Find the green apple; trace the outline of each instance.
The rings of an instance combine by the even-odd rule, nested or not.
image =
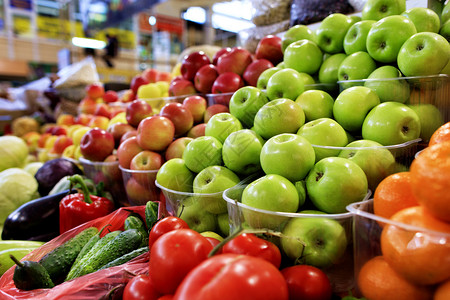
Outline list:
[[[364,5],[361,14],[363,20],[375,20],[377,21],[385,17],[394,15],[398,15],[402,13],[406,10],[406,0],[368,0]]]
[[[345,36],[343,44],[344,50],[347,55],[349,55],[356,52],[361,51],[367,52],[366,43],[367,36],[372,26],[376,22],[373,20],[364,20],[355,23],[350,27]]]
[[[347,241],[345,229],[339,222],[326,216],[318,213],[316,217],[305,217],[291,218],[282,231],[281,246],[283,251],[289,259],[297,264],[305,264],[314,266],[320,268],[327,268],[337,263],[345,253],[347,246]]]
[[[257,179],[248,184],[243,190],[241,202],[249,207],[268,211],[268,213],[260,212],[248,209],[244,209],[243,212],[244,219],[248,224],[254,228],[258,228],[279,229],[279,227],[288,217],[281,216],[274,214],[270,214],[270,212],[282,212],[293,213],[297,211],[299,206],[299,196],[294,184],[287,179],[279,175],[274,174],[270,174]]]
[[[441,12],[440,18],[441,20],[441,24],[445,24],[450,18],[450,2],[447,2],[444,6]]]
[[[165,162],[160,168],[157,173],[156,178],[157,183],[161,186],[167,189],[182,192],[192,192],[192,186],[195,174],[190,171],[186,166],[184,160],[180,158],[174,158]]]
[[[217,220],[219,232],[224,236],[226,236],[230,235],[230,228],[229,217],[228,213],[229,212],[217,215]]]
[[[333,54],[343,52],[343,42],[346,34],[348,30],[354,22],[349,16],[339,13],[332,13],[323,19],[316,31],[317,43],[321,50],[325,52]]]
[[[314,42],[306,39],[302,39],[292,43],[285,49],[284,54],[284,60],[285,68],[291,68],[299,72],[305,72],[303,73],[313,74],[317,72],[322,64],[323,54],[321,50],[318,45]]]
[[[305,123],[316,119],[323,118],[333,118],[333,110],[334,100],[331,95],[324,91],[320,90],[311,89],[306,91],[299,95],[295,101],[297,103],[301,106],[305,114]]]
[[[198,173],[207,167],[217,165],[222,165],[222,149],[223,145],[217,138],[210,136],[203,136],[196,138],[189,143],[184,150],[182,158],[183,158],[187,168],[193,172]]]
[[[338,78],[341,87],[345,89],[356,85],[362,85],[362,82],[358,81],[368,77],[376,68],[376,63],[368,53],[362,51],[358,51],[347,56],[342,62],[338,70]]]
[[[380,100],[375,91],[367,87],[361,86],[355,86],[344,90],[337,96],[333,106],[333,115],[335,120],[346,130],[352,132],[359,132],[366,116],[372,108],[380,104]]]
[[[447,41],[450,41],[450,22],[448,19],[441,27],[439,31],[439,34],[443,36]]]
[[[230,134],[243,128],[241,123],[238,118],[231,114],[232,113],[224,112],[222,113],[214,114],[208,121],[205,127],[205,135],[214,137],[223,143],[228,136]]]
[[[414,35],[404,42],[399,52],[397,61],[400,71],[406,76],[422,76],[439,74],[448,63],[450,56],[450,46],[448,41],[442,36],[436,33],[426,32],[422,32]]]
[[[440,28],[440,20],[439,16],[436,12],[429,8],[423,7],[413,7],[400,14],[411,20],[414,24],[417,32],[431,32],[438,33]]]
[[[316,42],[316,39],[315,32],[307,26],[302,24],[298,24],[291,27],[286,31],[282,37],[282,51],[284,52],[285,50],[290,44],[299,40],[305,39]]]
[[[234,92],[230,100],[229,105],[229,109],[230,113],[238,119],[241,123],[241,124],[247,128],[251,128],[253,125],[253,121],[255,116],[257,112],[262,106],[268,102],[268,99],[265,93],[258,88],[250,86],[246,86],[241,88]]]
[[[282,69],[286,68],[285,67],[284,61],[282,61],[275,66],[276,67]]]
[[[206,195],[198,195],[197,198],[202,207],[207,211],[214,214],[219,214],[227,212],[227,205],[222,196],[223,191],[236,185],[240,182],[240,178],[232,171],[225,167],[221,166],[209,166],[196,175],[193,182],[193,192],[199,194],[208,194]]]
[[[390,101],[392,102],[383,102],[372,109],[365,118],[362,128],[362,135],[363,139],[373,140],[385,146],[399,144],[419,138],[421,129],[420,120],[416,112],[405,104]]]
[[[254,131],[266,140],[276,135],[283,133],[295,133],[305,122],[305,115],[300,105],[291,99],[281,98],[280,99],[276,99],[269,102],[260,108],[255,117],[254,122]]]
[[[299,198],[299,208],[303,206],[306,201],[307,197],[306,184],[305,180],[302,180],[294,182],[295,187],[296,187]]]
[[[444,124],[444,120],[441,112],[435,105],[431,104],[413,104],[408,106],[415,111],[419,118],[421,126],[420,137],[424,142],[428,142],[431,136],[438,128]]]
[[[265,90],[267,88],[267,84],[270,77],[278,71],[282,69],[282,68],[277,67],[273,67],[263,71],[259,76],[258,78],[256,87],[261,90]]]
[[[315,152],[310,142],[304,138],[296,134],[288,133],[283,133],[275,136],[266,141],[266,142],[262,148],[260,156],[261,166],[263,170],[266,174],[276,174],[284,177],[293,182],[294,182],[304,179],[310,170],[314,166],[315,160]]]
[[[304,91],[314,88],[315,82],[315,78],[307,73],[301,72],[299,74],[304,86]]]
[[[354,162],[346,158],[338,157],[327,157],[317,162],[306,178],[306,187],[309,199],[320,210],[329,213],[337,214],[346,212],[346,206],[352,203],[362,201],[368,193],[368,183],[367,178],[362,168]]]
[[[232,133],[227,137],[223,145],[222,152],[222,156],[225,167],[238,174],[249,175],[257,172],[261,170],[260,155],[264,142],[264,141],[255,131],[248,129],[243,129]]]
[[[350,15],[350,17],[352,20],[352,24],[356,23],[357,22],[362,21],[362,17],[358,15]]]
[[[332,147],[343,147],[347,145],[348,141],[347,134],[343,127],[336,121],[330,118],[320,118],[306,123],[298,130],[297,134],[307,139],[313,146],[315,153],[316,162],[326,157],[333,156],[337,156],[340,150]]]
[[[366,41],[366,45],[367,51],[372,58],[377,61],[383,63],[392,63],[396,62],[400,49],[405,41],[417,32],[414,23],[409,19],[404,16],[398,15],[389,16],[382,19],[373,24],[368,34]]]
[[[409,99],[410,93],[410,87],[408,81],[405,79],[401,79],[402,75],[400,71],[395,67],[390,65],[384,65],[374,70],[367,78],[364,82],[364,86],[369,88],[375,91],[379,97],[381,102],[394,101],[404,103]]]
[[[338,53],[329,56],[323,60],[323,62],[319,70],[319,72],[318,76],[319,82],[329,84],[335,84],[338,80],[338,69],[342,62],[347,56],[345,53]]]
[[[368,183],[368,188],[373,192],[374,192],[379,183],[393,172],[396,161],[394,156],[389,149],[374,141],[368,140],[357,140],[350,143],[339,153],[339,157],[347,158],[359,165],[366,175]]]
[[[199,198],[195,196],[191,196],[188,200],[186,198],[184,202],[191,205],[181,205],[178,207],[177,216],[183,220],[188,224],[189,228],[200,233],[206,231],[215,231],[217,227],[217,216],[207,211],[198,200]]]
[[[269,99],[272,100],[282,98],[287,98],[293,100],[295,100],[304,90],[303,80],[299,72],[290,68],[286,68],[281,70],[274,73],[269,79],[267,83],[266,93]]]

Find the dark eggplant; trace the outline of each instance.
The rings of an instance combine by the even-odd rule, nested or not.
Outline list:
[[[41,196],[47,196],[52,189],[63,177],[78,174],[83,174],[83,171],[73,162],[67,159],[63,158],[58,158],[47,161],[36,171],[35,177],[38,183],[38,191]]]
[[[55,237],[59,236],[59,204],[62,198],[66,196],[69,192],[69,189],[60,193],[35,199],[22,205],[10,214],[5,221],[2,234],[2,240],[33,240],[47,242]],[[76,190],[71,191],[76,192]]]

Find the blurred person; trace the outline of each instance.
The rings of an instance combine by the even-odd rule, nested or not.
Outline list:
[[[112,59],[118,56],[118,41],[116,37],[107,33],[106,35],[107,41],[107,43],[105,47],[105,54],[103,55],[103,59],[109,68],[114,68],[114,64],[112,63]]]

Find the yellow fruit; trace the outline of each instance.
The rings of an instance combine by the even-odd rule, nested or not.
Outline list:
[[[138,89],[137,94],[137,98],[139,99],[143,99],[156,98],[161,97],[161,93],[160,89],[156,83],[148,83],[150,84],[141,85]]]
[[[55,142],[58,137],[59,136],[53,135],[49,137],[46,141],[44,147],[46,149],[51,149],[53,146]]]
[[[108,126],[109,127],[114,124],[117,123],[123,123],[127,124],[128,123],[126,119],[126,112],[120,112],[109,121]]]
[[[72,140],[74,145],[80,145],[80,142],[84,134],[91,129],[91,128],[87,126],[84,126],[74,131],[72,136]]]
[[[71,145],[67,147],[63,150],[62,157],[70,158],[74,159],[75,149],[76,146],[75,145]]]
[[[84,126],[85,125],[78,124],[74,124],[76,125],[72,125],[68,127],[67,132],[67,136],[71,138],[73,137],[73,133],[78,129]]]

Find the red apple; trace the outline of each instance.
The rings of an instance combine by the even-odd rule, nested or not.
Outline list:
[[[113,103],[118,101],[119,99],[117,92],[113,90],[107,90],[103,96],[103,101],[106,103]]]
[[[113,106],[115,107],[110,107],[110,119],[111,119],[117,115],[118,114],[124,112],[126,112],[126,108],[122,106]]]
[[[128,131],[123,134],[120,140],[120,144],[124,142],[127,139],[133,137],[137,137],[137,130],[130,130],[132,131]]]
[[[86,88],[86,94],[87,94],[89,98],[93,99],[102,98],[105,92],[104,87],[102,83],[91,83],[93,84],[89,84]]]
[[[201,96],[197,95],[192,95],[194,96],[189,96],[184,99],[182,103],[184,107],[190,111],[193,117],[194,123],[199,123],[203,121],[204,114],[206,110],[207,106],[207,102],[205,98]]]
[[[167,148],[165,152],[165,160],[169,160],[173,158],[182,158],[182,155],[187,145],[188,144],[194,139],[190,137],[181,137],[176,139],[167,147]]]
[[[96,116],[94,115],[88,124],[89,127],[93,128],[98,127],[98,128],[106,130],[108,127],[110,119],[104,116]]]
[[[226,72],[219,75],[214,82],[212,88],[212,94],[228,94],[221,96],[214,96],[214,104],[222,104],[228,106],[230,98],[231,98],[232,94],[229,94],[236,91],[240,88],[244,86],[244,82],[241,76],[233,72]]]
[[[133,157],[139,153],[144,150],[138,143],[136,135],[135,137],[128,137],[130,138],[124,140],[119,146],[117,150],[117,156],[119,161],[119,165],[123,168],[128,169],[130,168],[130,164]]]
[[[201,123],[194,126],[190,129],[186,135],[186,136],[194,139],[201,136],[204,136],[205,134],[206,123]]]
[[[127,103],[131,102],[136,99],[136,94],[132,91],[134,90],[128,89],[130,90],[125,90],[122,96],[119,100],[123,103]]]
[[[217,69],[220,74],[227,72],[232,72],[242,76],[246,68],[252,61],[252,54],[247,49],[240,47],[233,47],[231,51],[222,55],[218,58],[217,65]]]
[[[87,97],[83,98],[78,105],[79,111],[79,113],[88,114],[89,114],[93,115],[95,111],[96,107],[96,102],[93,98]]]
[[[275,35],[266,35],[259,41],[257,47],[255,51],[255,56],[258,60],[263,58],[271,61],[274,66],[283,61],[282,43],[282,39]]]
[[[75,118],[73,115],[69,114],[62,114],[57,117],[56,122],[57,125],[64,125],[68,126],[76,124],[75,123]]]
[[[247,85],[254,86],[256,87],[257,82],[259,77],[262,72],[269,68],[274,67],[273,63],[267,59],[261,58],[262,59],[257,59],[253,61],[250,65],[248,65],[243,74],[243,78]]]
[[[163,106],[160,111],[159,115],[170,119],[175,127],[175,137],[178,137],[186,133],[192,127],[194,122],[193,117],[191,113],[183,104],[175,102],[171,102],[173,103],[168,103]]]
[[[137,140],[139,145],[145,150],[157,151],[161,151],[165,150],[172,141],[174,137],[175,131],[175,127],[172,121],[165,117],[156,115],[143,119],[139,124],[137,131]]]
[[[106,157],[104,161],[106,164],[102,166],[102,172],[100,173],[104,174],[107,179],[106,183],[107,182],[122,182],[122,175],[121,171],[117,165],[118,159],[117,154],[110,154],[110,155]],[[100,181],[95,181],[98,182]]]
[[[135,128],[129,124],[125,123],[114,123],[107,128],[108,133],[109,132],[113,135],[115,142],[115,149],[116,147],[117,149],[121,142],[122,137],[125,133],[131,131],[135,131]]]
[[[130,163],[130,169],[137,171],[155,171],[160,168],[164,161],[162,157],[159,153],[147,150],[144,150],[133,157]],[[154,181],[156,178],[156,172],[134,172],[132,176],[140,183],[145,186],[149,185],[150,181]]]
[[[103,116],[108,118],[109,120],[111,116],[110,107],[105,103],[97,103],[96,106],[96,108],[94,112],[94,116]]]
[[[219,50],[213,55],[212,62],[215,65],[217,65],[218,58],[224,54],[230,52],[232,48],[230,47],[224,47]]]
[[[80,113],[80,114],[75,117],[75,123],[78,124],[86,126],[88,126],[89,123],[92,118],[93,114]]]
[[[142,119],[143,119],[152,115],[153,113],[152,108],[150,104],[144,100],[134,100],[127,106],[126,111],[126,119],[129,124],[135,127],[137,127]]]
[[[204,116],[204,123],[207,123],[212,116],[218,113],[227,112],[229,112],[229,108],[226,106],[222,104],[213,104],[206,109]]]
[[[148,68],[144,70],[141,75],[142,76],[150,83],[154,83],[157,82],[157,77],[159,73],[160,72],[156,69],[152,68]]]
[[[133,92],[135,96],[137,93],[138,88],[142,85],[148,84],[150,82],[145,77],[141,75],[136,75],[138,76],[133,77],[130,84],[130,88]]]
[[[189,95],[196,94],[197,92],[195,88],[193,83],[191,81],[184,79],[179,79],[175,80],[172,80],[169,87],[169,96],[176,96]]]
[[[67,131],[66,127],[57,125],[49,128],[50,130],[51,128],[51,134],[57,136],[63,135],[67,135]]]
[[[158,201],[158,190],[154,182],[154,179],[152,183],[149,179],[149,185],[147,186],[140,183],[132,176],[127,182],[125,186],[126,193],[131,205],[135,206],[144,205],[149,201]]]
[[[209,64],[201,67],[196,73],[194,79],[194,85],[197,91],[198,91],[202,93],[211,93],[212,86],[215,80],[218,76],[219,74],[215,65],[211,64]]]
[[[46,132],[42,134],[41,134],[37,142],[37,147],[40,148],[44,148],[45,146],[45,144],[47,140],[50,136],[52,136],[51,132]]]
[[[84,134],[81,140],[80,145],[80,150],[83,157],[89,160],[94,161],[102,161],[113,152],[115,146],[114,141],[112,134],[103,129],[97,128],[92,128]]]
[[[73,142],[71,138],[65,135],[59,135],[55,141],[51,150],[50,151],[51,153],[58,154],[62,154],[64,150],[64,149],[73,144]]]
[[[172,78],[172,74],[169,72],[165,71],[161,71],[157,74],[156,78],[156,82],[161,81],[171,82]]]
[[[194,80],[194,77],[197,71],[203,66],[211,63],[211,62],[208,56],[202,51],[196,51],[189,54],[184,57],[181,63],[180,71],[183,78],[187,80],[192,81]]]

